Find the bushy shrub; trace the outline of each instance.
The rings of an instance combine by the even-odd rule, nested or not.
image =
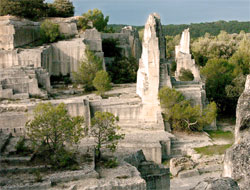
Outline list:
[[[79,64],[79,66],[78,71],[73,73],[74,82],[78,84],[82,84],[87,92],[88,91],[94,90],[94,88],[93,81],[95,77],[97,72],[100,70],[102,70],[102,66],[103,60],[99,57],[89,50],[86,49],[86,58],[82,61]]]
[[[51,103],[40,103],[35,107],[34,112],[34,119],[30,120],[26,123],[27,135],[33,143],[35,151],[38,156],[42,157],[46,161],[53,166],[57,168],[67,167],[75,163],[74,154],[73,154],[65,149],[66,144],[71,145],[77,144],[84,135],[84,130],[82,126],[84,121],[83,117],[78,116],[76,117],[71,117],[68,112],[65,104],[62,103],[54,107]]]
[[[22,17],[34,20],[38,19],[44,16],[46,16],[47,8],[48,10],[47,4],[44,3],[44,0],[1,0],[0,3],[0,16],[2,16],[10,14],[10,15]]]
[[[89,10],[88,12],[83,14],[81,18],[79,19],[78,23],[78,27],[84,31],[85,30],[90,28],[92,27],[88,24],[91,22],[92,22],[94,28],[95,27],[98,31],[102,32],[106,31],[107,27],[107,24],[109,20],[109,18],[107,15],[104,19],[104,16],[101,10],[97,9],[92,9],[94,10]]]
[[[72,2],[68,0],[55,0],[52,5],[52,12],[54,8],[54,10],[57,17],[69,17],[74,16],[74,7]]]
[[[159,95],[160,103],[163,110],[164,118],[165,120],[169,122],[172,128],[172,129],[176,130],[197,131],[202,131],[204,126],[211,124],[213,122],[217,115],[217,111],[216,104],[213,102],[207,105],[207,107],[202,110],[201,106],[197,105],[196,106],[192,106],[189,101],[185,100],[184,96],[179,92],[174,89],[168,88],[169,87],[165,87],[160,90]]]
[[[138,61],[133,57],[128,57],[130,58],[124,57],[118,57],[109,65],[107,65],[107,70],[109,74],[111,77],[112,82],[118,84],[127,83],[131,83],[136,82],[137,73],[138,67]]]
[[[193,81],[194,79],[194,77],[192,73],[189,69],[183,69],[183,67],[180,71],[180,76],[179,77],[180,81]]]
[[[121,57],[121,48],[117,46],[119,46],[119,41],[115,39],[105,39],[103,40],[102,41],[102,46],[105,58],[106,57]]]
[[[97,72],[95,77],[93,81],[93,84],[96,89],[98,94],[102,94],[106,91],[110,90],[111,88],[111,83],[110,85],[111,81],[110,78],[107,72],[103,70]]]
[[[41,32],[41,38],[44,43],[51,43],[56,41],[60,39],[61,38],[62,38],[60,34],[59,27],[59,25],[51,22],[52,21],[46,20],[41,24],[40,34]]]

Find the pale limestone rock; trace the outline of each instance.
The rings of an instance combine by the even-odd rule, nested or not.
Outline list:
[[[180,44],[179,46],[176,46],[176,54],[178,54],[180,52],[187,54],[190,54],[190,37],[189,28],[187,29],[185,29],[182,33]]]
[[[1,16],[0,19],[0,49],[7,50],[13,50],[14,48],[28,44],[40,38],[40,25],[39,23],[30,21],[25,19],[21,19],[13,16]]]
[[[49,90],[50,90],[50,87],[49,76],[47,72],[41,69],[40,69],[38,73],[36,73],[36,69],[32,68],[22,68],[19,67],[15,68],[10,68],[2,70],[0,70],[0,98],[17,99],[22,99],[29,98],[29,95],[33,95],[46,96],[46,93],[39,89],[38,84],[38,77],[41,82],[40,84],[45,86],[43,87]]]
[[[232,178],[237,181],[241,189],[245,190],[249,189],[250,185],[250,180],[249,182],[250,174],[250,161],[249,157],[250,153],[250,75],[248,75],[246,80],[245,89],[238,101],[236,115],[235,138],[235,142],[233,146],[226,151],[224,163],[224,167],[223,176]]]
[[[176,46],[175,49],[175,57],[177,66],[175,75],[177,79],[179,78],[181,69],[183,69],[190,70],[194,76],[194,80],[197,81],[201,81],[199,67],[195,64],[195,60],[193,59],[192,58],[190,52],[190,36],[189,29],[187,29],[183,31],[180,43],[180,45]]]
[[[45,18],[48,19],[52,22],[59,25],[59,29],[60,33],[67,37],[71,37],[76,35],[78,34],[77,25],[78,17],[74,17],[62,18],[56,17],[58,18]]]
[[[198,183],[198,184],[193,188],[189,190],[240,190],[239,186],[238,186],[237,182],[230,178],[205,178],[203,181]]]
[[[142,49],[141,47],[141,43],[139,39],[139,35],[137,30],[131,26],[125,26],[120,33],[102,33],[102,40],[110,39],[117,40],[118,44],[119,43],[118,47],[121,48],[121,52],[122,56],[128,57],[132,56],[136,58],[138,61],[140,58]]]
[[[162,29],[160,21],[160,16],[154,13],[154,14],[149,15],[148,19],[145,26],[144,32],[143,47],[142,54],[139,65],[139,69],[137,73],[137,84],[136,93],[140,96],[142,100],[142,104],[141,119],[146,122],[151,123],[156,123],[160,129],[163,125],[163,121],[161,115],[161,111],[158,98],[158,94],[160,86],[160,60],[165,58],[165,45],[163,38]]]

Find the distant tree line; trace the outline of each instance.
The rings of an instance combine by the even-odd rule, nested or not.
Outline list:
[[[56,0],[52,3],[45,3],[44,0],[1,0],[0,3],[0,16],[11,15],[29,19],[34,20],[36,20],[43,17],[69,17],[74,16],[74,8],[73,3],[69,0]]]
[[[248,21],[244,22],[234,21],[217,21],[217,22],[197,23],[186,24],[176,25],[172,24],[168,25],[163,25],[163,31],[164,35],[173,36],[175,36],[182,33],[183,29],[190,28],[190,32],[191,38],[197,38],[205,35],[205,33],[209,33],[209,34],[214,36],[219,34],[221,30],[223,30],[230,34],[236,33],[240,33],[240,31],[245,31],[246,33],[250,33],[250,22]],[[119,32],[125,25],[118,25],[114,24],[108,26],[113,28],[115,32]],[[144,26],[133,26],[138,29],[138,31],[144,28]]]

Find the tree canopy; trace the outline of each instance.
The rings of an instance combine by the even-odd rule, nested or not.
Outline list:
[[[63,167],[67,164],[63,157],[66,155],[72,159],[72,155],[68,154],[65,148],[66,144],[70,144],[71,145],[79,143],[80,139],[84,137],[84,127],[83,129],[84,118],[80,116],[74,117],[70,116],[67,110],[66,105],[62,103],[56,106],[55,106],[50,103],[40,103],[35,107],[34,112],[34,118],[26,123],[27,135],[33,143],[35,147],[36,152],[45,152],[46,156],[45,159],[51,163]]]
[[[217,111],[216,104],[213,102],[207,105],[207,107],[202,110],[201,106],[200,105],[192,106],[190,102],[186,100],[185,99],[181,92],[175,90],[168,87],[163,87],[159,92],[159,97],[161,106],[163,110],[164,118],[165,120],[169,122],[172,128],[172,129],[176,130],[197,131],[202,131],[204,127],[205,126],[210,124],[213,122],[217,115]]]
[[[101,10],[97,9],[92,9],[94,10],[89,10],[88,12],[83,14],[81,18],[79,19],[78,24],[78,25],[83,31],[87,29],[92,28],[91,24],[92,25],[100,32],[105,32],[103,31],[107,30],[107,24],[109,20],[109,16],[104,17],[104,16]]]

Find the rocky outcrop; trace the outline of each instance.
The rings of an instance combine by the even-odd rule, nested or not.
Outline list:
[[[192,72],[195,81],[199,81],[201,80],[200,76],[200,72],[198,67],[195,63],[195,61],[196,60],[192,59],[190,52],[190,36],[189,29],[187,29],[183,31],[180,43],[180,45],[176,46],[175,49],[175,57],[177,66],[176,69],[175,75],[177,79],[178,79],[181,73],[181,69],[189,70]]]
[[[207,178],[203,181],[198,183],[195,188],[189,189],[192,190],[240,190],[240,189],[237,183],[233,179],[229,178]]]
[[[147,186],[147,190],[169,190],[170,188],[170,182],[169,173],[169,169],[164,168],[161,166],[154,163],[150,161],[146,161],[146,159],[142,151],[139,151],[125,158],[125,161],[136,167],[140,173],[141,177],[146,181]]]
[[[30,95],[34,97],[34,95],[43,97],[47,95],[48,94],[40,89],[39,88],[39,84],[42,86],[48,91],[50,90],[50,81],[48,73],[44,70],[40,68],[36,69],[28,67],[23,68],[19,67],[15,67],[6,69],[0,71],[0,98],[11,99],[22,99],[29,98]]]
[[[137,82],[136,93],[141,97],[143,106],[141,116],[142,120],[148,123],[156,123],[155,127],[159,129],[164,129],[163,120],[161,115],[161,111],[158,98],[158,94],[160,86],[160,72],[161,60],[164,60],[166,56],[165,51],[166,47],[165,42],[162,31],[162,28],[159,15],[155,13],[150,14],[146,23],[144,31],[143,47],[142,54],[139,64],[139,69],[137,73]]]
[[[235,129],[235,142],[233,146],[226,151],[224,165],[224,170],[223,175],[226,177],[230,177],[238,182],[241,189],[245,190],[249,189],[250,185],[250,161],[249,157],[250,153],[250,75],[248,75],[246,80],[245,89],[238,101],[236,115],[237,119]]]
[[[102,33],[101,38],[102,36],[102,40],[111,40],[109,39],[116,40],[118,43],[118,47],[121,48],[121,52],[122,56],[128,57],[132,56],[139,60],[141,55],[142,50],[141,43],[139,39],[139,34],[137,30],[131,26],[127,26],[123,28],[122,29],[120,33]]]
[[[55,18],[45,18],[48,19],[52,22],[59,25],[59,29],[60,33],[66,37],[72,37],[78,34],[77,25],[78,17],[74,17],[62,18],[59,17]]]
[[[180,157],[178,158],[172,158],[170,161],[170,170],[171,174],[175,177],[176,176],[183,170],[190,170],[194,168],[196,164],[191,159],[187,157]]]
[[[21,19],[13,16],[3,16],[1,17],[0,18],[0,49],[7,50],[12,50],[17,47],[25,45],[35,41],[40,37],[40,25],[39,23],[30,21],[25,19]]]

